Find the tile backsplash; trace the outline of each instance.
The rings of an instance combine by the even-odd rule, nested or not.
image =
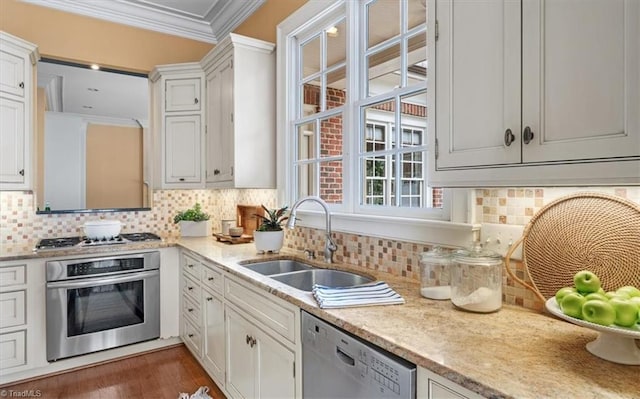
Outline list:
[[[0,247],[4,253],[8,250],[31,249],[39,238],[82,235],[82,226],[85,221],[103,218],[117,219],[124,223],[123,232],[151,231],[166,237],[179,237],[179,227],[172,222],[176,213],[191,207],[197,202],[201,204],[204,211],[210,214],[214,231],[218,230],[221,220],[235,218],[237,204],[276,206],[277,190],[248,190],[158,190],[153,193],[153,210],[144,212],[95,213],[35,215],[34,196],[29,192],[0,192]],[[581,187],[577,188],[505,188],[473,190],[472,214],[474,223],[494,223],[526,225],[534,214],[551,201],[568,194],[585,191],[600,192],[619,196],[640,204],[640,187]],[[335,257],[336,261],[371,270],[380,270],[419,281],[419,262],[421,253],[432,248],[428,243],[421,244],[339,232],[334,232],[334,239],[339,247]],[[324,245],[324,231],[303,227],[299,227],[285,234],[285,246],[295,250],[314,249],[321,257]],[[541,310],[543,305],[531,292],[516,284],[505,276],[503,280],[503,298],[506,303]],[[512,267],[519,278],[530,281],[521,262],[513,262]]]
[[[61,214],[35,214],[34,195],[30,192],[0,192],[0,247],[3,252],[30,250],[40,238],[65,237],[82,235],[84,222],[103,218],[119,220],[124,224],[122,232],[153,232],[164,237],[176,237],[180,234],[178,225],[173,223],[173,217],[179,212],[190,208],[197,202],[201,204],[203,210],[211,215],[212,229],[217,230],[222,219],[235,219],[237,204],[259,205],[264,204],[269,207],[275,207],[276,190],[156,190],[153,195],[153,208],[149,211],[77,213]]]

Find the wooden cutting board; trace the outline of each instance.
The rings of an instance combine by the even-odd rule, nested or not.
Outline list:
[[[265,212],[263,208],[259,205],[237,205],[237,218],[236,222],[238,227],[243,227],[243,235],[247,235],[253,237],[253,233],[260,225],[263,220],[255,215],[259,215],[264,216]]]

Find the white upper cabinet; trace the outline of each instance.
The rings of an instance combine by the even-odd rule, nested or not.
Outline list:
[[[165,82],[166,101],[165,108],[166,112],[187,111],[200,111],[201,83],[200,78],[193,79],[167,79]]]
[[[154,187],[166,189],[204,188],[204,107],[202,96],[204,74],[198,63],[179,64],[158,66],[151,72],[152,92],[151,121],[153,126],[154,178]]]
[[[429,4],[429,58],[429,101],[432,105],[429,120],[431,143],[435,148],[430,159],[431,181],[435,186],[464,186],[561,184],[568,185],[640,183],[640,2],[633,0],[562,1],[558,0],[490,0],[479,2],[456,0],[432,0]]]
[[[275,86],[275,53],[273,44],[231,33],[200,61],[206,74],[207,122],[206,147],[206,182],[208,187],[217,188],[275,188],[276,183]]]
[[[36,46],[12,35],[0,31],[0,190],[32,190],[33,172],[33,159],[32,155],[34,116],[34,93],[33,74],[34,66],[39,58]]]

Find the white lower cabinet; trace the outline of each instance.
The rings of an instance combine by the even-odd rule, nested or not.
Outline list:
[[[295,353],[273,338],[259,327],[238,314],[234,309],[228,306],[226,314],[227,330],[227,374],[226,387],[232,398],[295,398]]]
[[[417,398],[422,399],[482,399],[483,397],[449,380],[421,367],[418,367],[417,378]]]
[[[202,359],[204,368],[213,376],[216,381],[224,381],[225,365],[225,322],[224,305],[222,296],[214,293],[207,289],[203,289],[204,300],[202,304],[203,308],[203,352]]]
[[[23,371],[46,364],[45,351],[45,273],[43,260],[0,261],[0,385],[12,374]]]
[[[192,252],[183,250],[181,256],[181,339],[228,398],[301,398],[301,379],[300,362],[295,360],[301,357],[299,337],[300,313],[299,308],[268,293],[255,288],[238,278],[225,272],[222,268]]]

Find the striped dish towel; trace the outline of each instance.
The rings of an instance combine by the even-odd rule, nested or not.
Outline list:
[[[404,304],[406,301],[383,281],[373,283],[354,287],[332,288],[316,284],[313,287],[312,293],[320,308],[335,308],[365,306],[396,304]]]

